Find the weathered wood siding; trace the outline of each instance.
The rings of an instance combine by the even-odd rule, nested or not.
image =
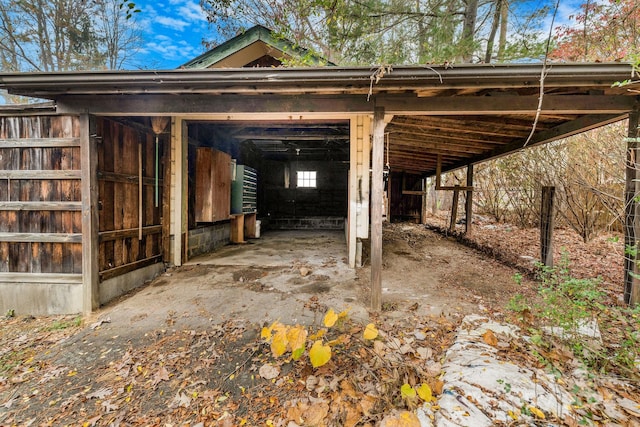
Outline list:
[[[164,169],[162,160],[166,138],[161,138],[159,142],[158,181],[158,203],[156,208],[155,193],[155,138],[152,133],[147,133],[111,120],[97,118],[97,133],[101,141],[98,146],[99,226],[99,268],[101,281],[109,279],[162,261],[162,220]],[[141,173],[142,185],[139,180]]]
[[[82,301],[70,304],[66,295],[81,295],[82,269],[82,245],[81,188],[79,118],[74,116],[0,116],[0,297],[0,308],[41,313],[80,309]]]
[[[0,117],[0,203],[0,272],[25,273],[82,273],[81,233],[80,146],[77,117]]]

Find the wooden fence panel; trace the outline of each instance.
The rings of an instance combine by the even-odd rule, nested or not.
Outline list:
[[[101,280],[105,280],[151,264],[162,260],[162,226],[163,163],[159,162],[159,179],[158,184],[159,204],[155,206],[155,139],[153,135],[114,121],[105,119],[98,119],[97,128],[101,142],[98,146],[99,216],[99,267]],[[158,149],[163,150],[162,144],[167,142],[162,141]],[[140,183],[140,173],[142,173],[142,183]],[[161,159],[163,151],[159,151]]]
[[[80,205],[81,200],[79,118],[71,116],[17,116],[13,117],[0,117],[0,274],[25,273],[35,274],[58,273],[76,275],[82,272],[82,247],[79,241],[82,231]]]

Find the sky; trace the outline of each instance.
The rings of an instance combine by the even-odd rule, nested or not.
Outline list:
[[[136,16],[137,24],[142,33],[144,40],[142,47],[129,62],[125,68],[136,69],[172,69],[176,68],[205,51],[201,40],[215,38],[215,33],[209,27],[206,18],[197,0],[162,0],[158,1],[148,0],[135,0],[136,7],[142,10]]]
[[[136,0],[135,4],[142,11],[136,14],[136,19],[144,39],[142,47],[124,67],[128,69],[174,69],[199,55],[205,51],[202,41],[218,38],[213,29],[209,27],[206,18],[197,0]],[[560,0],[557,15],[555,21],[555,26],[568,22],[569,16],[577,13],[583,0]],[[551,12],[545,19],[543,25],[546,37],[551,20]],[[522,5],[536,4],[541,0],[523,0]]]

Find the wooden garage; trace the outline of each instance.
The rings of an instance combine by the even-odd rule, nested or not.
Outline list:
[[[628,145],[627,196],[627,243],[635,244],[640,223],[636,219],[637,199],[638,94],[631,86],[611,86],[632,76],[630,64],[534,64],[351,68],[342,67],[197,69],[191,68],[168,71],[121,71],[0,74],[0,88],[15,94],[51,100],[49,104],[6,108],[1,111],[0,151],[0,310],[37,313],[87,312],[155,276],[169,265],[181,265],[199,241],[207,241],[211,249],[232,239],[234,215],[227,211],[228,193],[210,193],[208,201],[195,197],[198,181],[214,179],[198,173],[194,165],[203,162],[241,165],[261,171],[278,170],[271,186],[258,192],[257,219],[264,205],[285,221],[292,211],[274,198],[287,199],[295,188],[285,188],[286,179],[292,180],[292,164],[303,155],[320,170],[331,169],[340,190],[303,194],[298,199],[321,200],[330,218],[343,216],[350,266],[358,265],[363,239],[370,239],[372,269],[372,307],[380,306],[383,199],[385,169],[391,170],[392,197],[420,197],[420,180],[437,173],[471,165],[533,145],[542,144],[630,117],[629,137],[619,143]],[[635,259],[626,264],[626,301],[639,301]],[[472,191],[472,175],[463,191]],[[210,210],[208,218],[196,217],[206,209]],[[407,201],[410,212],[416,201]]]

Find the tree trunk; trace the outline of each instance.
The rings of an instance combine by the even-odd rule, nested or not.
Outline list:
[[[503,62],[504,60],[506,47],[508,18],[509,2],[508,0],[501,0],[501,6],[500,11],[501,15],[500,22],[500,30],[498,50],[497,57],[498,62]]]
[[[502,11],[502,4],[503,0],[495,0],[495,7],[493,19],[490,34],[487,41],[487,45],[486,49],[484,63],[491,63],[493,52],[494,43],[497,32],[500,22]]]
[[[472,62],[474,47],[474,36],[478,10],[478,0],[467,0],[465,9],[463,27],[460,42],[462,46],[461,55],[462,62],[467,63]]]

